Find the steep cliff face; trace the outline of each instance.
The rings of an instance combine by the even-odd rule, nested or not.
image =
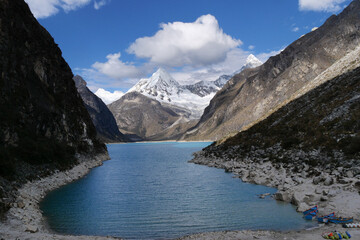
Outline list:
[[[280,106],[287,102],[292,95],[304,86],[313,80],[321,73],[342,57],[354,49],[360,42],[360,0],[354,0],[342,13],[337,16],[332,16],[318,29],[302,37],[290,45],[278,55],[269,59],[266,63],[254,69],[248,69],[234,76],[215,96],[205,110],[198,124],[193,128],[188,131],[184,138],[189,140],[202,139],[209,139],[216,140],[228,134],[235,133],[252,125],[262,118],[272,113]]]
[[[123,142],[127,141],[126,137],[120,132],[116,124],[114,117],[111,112],[102,100],[89,90],[86,85],[86,81],[80,76],[76,75],[74,79],[77,89],[82,99],[96,129],[98,134],[98,137],[105,142]]]
[[[50,174],[55,169],[66,169],[74,165],[77,161],[74,155],[79,154],[93,156],[97,154],[107,154],[106,146],[96,138],[96,131],[77,91],[73,79],[73,75],[69,67],[63,58],[60,50],[50,35],[37,21],[31,13],[26,3],[22,0],[0,0],[0,136],[0,214],[8,208],[13,196],[13,191],[27,180],[33,179]]]
[[[174,124],[180,117],[179,115],[169,108],[162,106],[160,102],[154,99],[149,98],[137,92],[131,92],[126,94],[120,99],[109,105],[109,110],[113,113],[119,128],[124,134],[135,135],[146,141],[150,137],[164,130]],[[155,141],[159,139],[151,139]]]

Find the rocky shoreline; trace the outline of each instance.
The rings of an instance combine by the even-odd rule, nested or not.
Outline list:
[[[47,227],[46,222],[39,207],[40,202],[48,192],[74,181],[88,174],[92,168],[102,165],[102,161],[109,160],[108,154],[100,154],[90,159],[86,156],[78,156],[79,164],[67,171],[62,172],[60,171],[56,172],[52,175],[42,179],[26,183],[22,188],[18,190],[18,196],[16,201],[8,211],[5,222],[1,223],[0,228],[0,239],[32,239],[36,240],[43,239],[62,239],[66,240],[79,239],[96,239],[100,240],[105,239],[117,239],[119,238],[94,236],[68,236],[56,234],[50,231]]]
[[[225,157],[221,158],[217,157],[204,157],[201,151],[194,154],[195,158],[189,162],[208,166],[225,169],[225,171],[234,173],[236,177],[240,178],[242,181],[277,188],[278,190],[274,195],[274,199],[291,203],[297,206],[297,211],[301,212],[315,205],[319,205],[319,214],[321,215],[336,211],[336,216],[351,217],[359,221],[360,217],[360,181],[360,167],[355,167],[350,169],[342,167],[333,170],[310,166],[304,163],[297,167],[297,172],[293,172],[293,167],[282,163],[274,163],[270,161],[254,161],[250,158],[239,161]],[[317,176],[312,173],[318,172]]]

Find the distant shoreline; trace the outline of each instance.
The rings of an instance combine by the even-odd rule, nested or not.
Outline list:
[[[202,143],[207,142],[212,143],[215,141],[187,141],[183,140],[179,141],[175,140],[165,140],[163,141],[143,141],[127,142],[122,142],[106,143],[107,144],[120,144],[137,143],[165,143],[167,142],[172,143],[176,142],[181,143],[195,143],[197,142]]]

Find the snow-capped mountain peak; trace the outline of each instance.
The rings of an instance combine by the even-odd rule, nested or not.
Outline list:
[[[251,54],[247,57],[246,64],[256,66],[258,66],[262,64],[262,62],[252,54]]]
[[[181,88],[180,84],[163,68],[159,68],[150,78],[144,78],[139,81],[135,86],[131,88],[128,92],[133,92],[135,91],[147,96],[152,97],[158,100],[171,102],[170,96],[175,94],[179,92]]]
[[[241,72],[246,69],[250,68],[254,68],[259,66],[263,64],[261,61],[252,54],[250,54],[247,58],[246,63],[240,68],[242,69],[240,69],[233,74],[235,75]]]
[[[161,87],[162,85],[171,86],[179,86],[179,84],[165,69],[161,68],[160,68],[149,78],[148,85],[150,87]]]

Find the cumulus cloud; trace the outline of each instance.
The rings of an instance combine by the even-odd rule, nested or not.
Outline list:
[[[160,25],[160,30],[154,36],[138,38],[135,42],[130,45],[127,52],[134,54],[140,58],[146,58],[155,63],[175,67],[187,65],[198,66],[207,65],[223,61],[226,57],[228,51],[242,44],[240,40],[234,39],[230,36],[224,33],[215,17],[211,15],[205,15],[198,18],[195,22],[187,23],[182,22],[164,23]]]
[[[115,79],[120,79],[138,77],[142,75],[142,72],[137,67],[130,63],[126,63],[121,61],[120,59],[121,55],[120,53],[116,53],[114,54],[110,54],[106,56],[107,60],[107,61],[103,63],[99,62],[96,62],[91,66],[95,69],[101,73]]]
[[[99,88],[95,93],[98,97],[102,99],[105,104],[109,104],[121,98],[124,94],[123,92],[119,91],[109,92],[111,91],[106,91],[105,89],[101,88]]]
[[[26,1],[35,17],[39,19],[41,18],[45,18],[49,17],[58,13],[61,9],[66,12],[72,11],[85,6],[89,4],[93,0],[24,0]],[[109,2],[109,0],[99,0],[101,1],[94,0],[94,9],[98,9]]]
[[[336,12],[342,9],[341,4],[347,0],[299,0],[299,9],[302,11],[319,11],[332,12]]]
[[[246,62],[246,60],[250,53],[239,48],[234,48],[227,53],[224,61],[207,66],[199,67],[198,68],[189,66],[182,68],[178,71],[171,73],[175,79],[179,81],[182,84],[193,84],[199,81],[212,81],[216,80],[220,76],[226,74],[230,75],[239,70]]]

